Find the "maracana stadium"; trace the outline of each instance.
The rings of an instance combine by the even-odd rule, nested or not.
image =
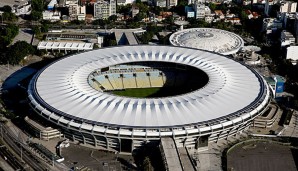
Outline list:
[[[271,99],[268,85],[257,72],[245,65],[225,56],[211,52],[184,47],[138,45],[134,46],[125,46],[106,48],[80,53],[63,58],[47,66],[38,72],[31,80],[28,90],[30,105],[35,112],[56,125],[64,135],[74,141],[124,152],[130,152],[144,143],[158,141],[164,137],[172,137],[178,147],[200,148],[208,145],[209,141],[217,141],[240,133],[251,125],[254,118],[265,111]]]

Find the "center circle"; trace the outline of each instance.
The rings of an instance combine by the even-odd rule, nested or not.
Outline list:
[[[134,62],[118,64],[103,68],[100,68],[92,72],[88,77],[88,82],[90,86],[98,91],[120,96],[139,98],[155,98],[175,96],[193,92],[205,86],[209,80],[208,75],[203,71],[195,67],[187,65],[175,63],[167,62],[145,61],[147,62]]]

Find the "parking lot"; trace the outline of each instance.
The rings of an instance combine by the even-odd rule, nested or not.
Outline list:
[[[86,170],[107,171],[113,170],[114,171],[127,170],[133,167],[128,164],[132,161],[132,157],[128,155],[124,155],[114,154],[116,153],[97,149],[93,149],[74,144],[70,144],[70,146],[62,149],[62,155],[65,159],[64,164],[71,168],[74,167],[79,170],[85,169]]]

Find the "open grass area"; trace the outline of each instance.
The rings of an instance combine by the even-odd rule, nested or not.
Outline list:
[[[113,91],[112,93],[116,95],[130,97],[137,97],[142,98],[147,97],[151,97],[159,91],[160,91],[161,88],[159,87],[155,88],[139,88],[127,89],[119,91]]]

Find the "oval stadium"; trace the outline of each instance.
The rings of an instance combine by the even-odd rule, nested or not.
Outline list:
[[[108,149],[112,149],[122,152],[129,152],[148,142],[157,142],[162,138],[172,137],[178,147],[201,148],[208,146],[208,142],[226,138],[240,133],[251,125],[254,118],[265,111],[270,101],[270,92],[267,84],[257,72],[244,65],[224,56],[210,52],[190,48],[167,46],[136,45],[105,48],[72,55],[61,59],[45,67],[32,78],[28,90],[30,105],[35,112],[60,128],[63,134],[72,140]]]
[[[218,53],[225,55],[229,55],[233,54],[237,52],[244,46],[244,42],[242,38],[238,35],[234,33],[223,30],[211,28],[191,28],[189,29],[185,29],[174,33],[170,36],[169,40],[172,45],[177,46],[187,47],[206,50]]]

